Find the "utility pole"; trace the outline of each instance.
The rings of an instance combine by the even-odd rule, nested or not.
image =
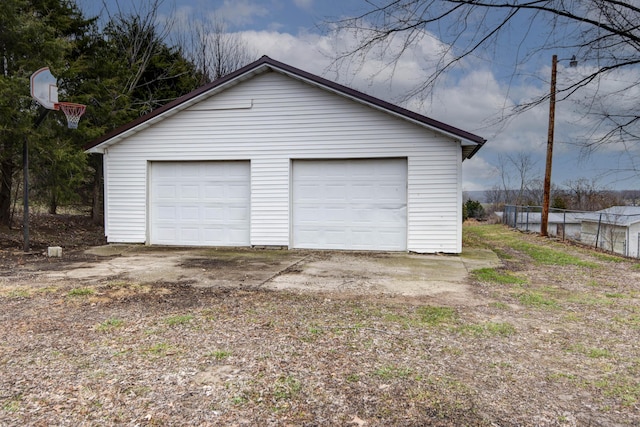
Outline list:
[[[555,117],[556,91],[557,59],[557,55],[553,55],[552,62],[550,92],[550,98],[548,132],[547,147],[546,162],[543,193],[543,203],[541,217],[541,225],[540,232],[541,236],[548,236],[548,221],[550,198],[550,193],[552,166],[553,148],[554,137]]]

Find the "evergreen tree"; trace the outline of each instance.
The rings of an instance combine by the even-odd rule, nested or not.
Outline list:
[[[45,136],[51,133],[45,127],[34,129],[34,120],[40,113],[40,109],[31,98],[29,94],[30,77],[33,72],[44,66],[49,66],[55,74],[66,66],[67,58],[76,38],[82,35],[89,22],[83,18],[74,2],[61,0],[4,0],[0,12],[0,54],[2,58],[0,84],[0,225],[10,225],[11,191],[14,180],[20,169],[22,146],[26,138],[32,148],[37,148],[46,153],[43,147],[47,140]]]
[[[121,14],[112,15],[103,29],[98,27],[96,18],[85,19],[73,0],[4,0],[0,12],[0,50],[3,72],[0,78],[0,225],[10,225],[12,186],[21,169],[21,150],[26,137],[30,145],[32,193],[33,199],[47,205],[53,214],[60,204],[93,202],[94,219],[101,214],[101,159],[98,155],[87,157],[81,148],[88,142],[195,89],[203,78],[202,71],[186,58],[183,51],[166,43],[170,29],[161,25],[158,16],[159,0],[148,0],[148,8],[141,8],[129,15]],[[69,130],[62,112],[50,113],[38,128],[34,129],[34,122],[42,110],[29,96],[29,78],[33,72],[47,65],[58,80],[59,100],[84,104],[88,106],[77,130]]]
[[[465,215],[464,219],[473,218],[478,219],[482,219],[486,216],[485,211],[482,205],[479,201],[475,201],[470,199],[471,200],[467,200],[463,207],[463,215]]]

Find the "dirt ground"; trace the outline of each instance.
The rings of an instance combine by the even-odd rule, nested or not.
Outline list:
[[[211,425],[496,426],[611,426],[640,424],[640,269],[635,261],[605,255],[492,226],[466,228],[465,247],[483,251],[490,249],[500,256],[502,267],[480,269],[463,279],[464,299],[443,293],[418,295],[389,292],[377,285],[391,277],[383,270],[399,268],[383,254],[362,254],[364,271],[352,277],[339,259],[322,254],[267,250],[250,261],[233,251],[179,258],[182,264],[175,276],[148,265],[139,265],[123,254],[97,255],[84,249],[101,243],[101,230],[76,217],[49,217],[35,223],[34,253],[23,255],[16,230],[0,230],[0,425]],[[44,258],[41,251],[58,238],[64,248],[63,259]],[[438,279],[401,270],[402,279],[437,286]],[[316,269],[312,283],[297,283],[304,266]],[[99,277],[90,270],[97,264],[113,266]],[[406,258],[413,269],[423,262],[418,255]],[[279,287],[282,279],[300,286]],[[322,291],[322,282],[335,284]]]

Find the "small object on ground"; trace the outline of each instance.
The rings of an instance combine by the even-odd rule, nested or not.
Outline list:
[[[59,246],[54,246],[52,247],[48,247],[47,252],[48,257],[62,257],[62,248]]]

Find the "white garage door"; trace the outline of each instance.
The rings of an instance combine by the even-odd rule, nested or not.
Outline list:
[[[407,159],[365,159],[361,160],[299,160],[293,162],[293,246],[297,248],[326,249],[374,250],[406,250],[407,222],[406,218],[407,192]]]
[[[250,162],[155,162],[151,164],[150,225],[150,244],[194,246],[248,246],[250,242]]]

